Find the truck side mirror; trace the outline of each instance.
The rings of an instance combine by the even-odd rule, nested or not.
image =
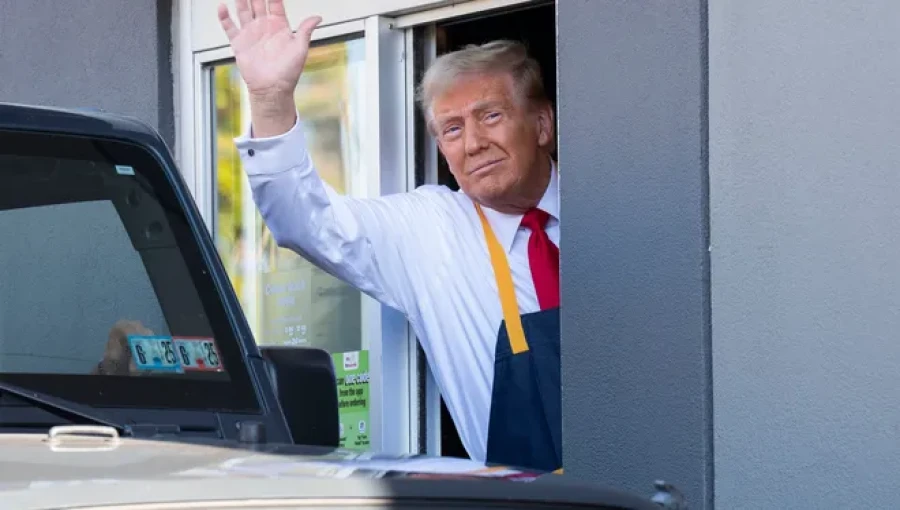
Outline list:
[[[339,423],[337,385],[333,363],[330,355],[321,349],[294,347],[277,347],[267,346],[260,348],[261,355],[270,363],[270,375],[295,444],[302,445],[335,447],[339,446]]]

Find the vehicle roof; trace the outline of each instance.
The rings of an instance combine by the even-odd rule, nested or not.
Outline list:
[[[168,150],[159,134],[155,129],[139,119],[97,110],[42,106],[4,102],[0,102],[0,130],[51,132],[116,139],[152,145],[155,149],[167,154]]]

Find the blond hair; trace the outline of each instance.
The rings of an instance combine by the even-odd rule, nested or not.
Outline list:
[[[465,76],[507,74],[512,78],[515,91],[519,100],[532,103],[542,103],[548,101],[544,86],[543,77],[539,63],[528,55],[527,48],[521,43],[508,40],[498,40],[479,45],[468,45],[459,50],[445,54],[436,59],[426,72],[418,88],[417,97],[429,128],[433,119],[432,104],[435,98],[449,88],[460,78]]]

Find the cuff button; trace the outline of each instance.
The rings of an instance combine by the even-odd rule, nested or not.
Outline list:
[[[248,155],[252,157],[253,156],[255,155],[255,150],[251,148],[247,152]]]

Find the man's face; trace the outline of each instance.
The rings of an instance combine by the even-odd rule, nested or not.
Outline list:
[[[434,121],[433,128],[439,147],[462,190],[476,201],[500,210],[530,207],[540,199],[547,184],[548,147],[552,140],[552,111],[549,106],[539,108],[530,106],[515,94],[511,77],[503,74],[463,77],[434,99],[432,105]]]

